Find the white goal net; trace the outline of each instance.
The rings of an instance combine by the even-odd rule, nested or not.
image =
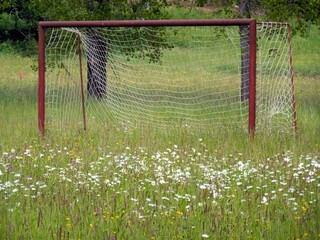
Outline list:
[[[59,128],[64,131],[76,128],[83,128],[85,122],[87,128],[102,128],[118,125],[126,128],[144,126],[163,128],[182,127],[202,129],[210,129],[218,127],[230,127],[248,129],[248,98],[243,96],[248,90],[248,86],[243,82],[248,73],[246,69],[249,61],[248,49],[249,41],[247,37],[239,37],[249,33],[239,33],[239,26],[190,26],[176,27],[147,27],[81,28],[69,27],[48,29],[45,52],[46,58],[46,84],[45,97],[46,123],[49,128]],[[291,61],[290,38],[286,24],[264,23],[257,25],[257,30],[256,127],[257,131],[274,129],[288,131],[293,130],[294,110],[293,87]]]

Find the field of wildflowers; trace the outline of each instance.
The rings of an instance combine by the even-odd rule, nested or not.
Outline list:
[[[320,237],[320,206],[319,202],[320,176],[320,160],[318,155],[296,155],[289,151],[284,152],[262,159],[258,156],[250,158],[239,152],[223,156],[210,153],[202,139],[198,139],[197,147],[180,146],[173,144],[165,149],[153,152],[143,147],[132,148],[124,145],[120,148],[102,148],[93,144],[84,146],[76,140],[74,144],[52,145],[34,141],[32,145],[26,145],[18,149],[13,148],[3,152],[0,158],[0,196],[2,200],[1,208],[0,235],[3,239],[200,239],[204,238],[213,239],[316,239]]]

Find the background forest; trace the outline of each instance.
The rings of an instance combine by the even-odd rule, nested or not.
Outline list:
[[[150,0],[107,0],[73,0],[69,1],[65,0],[60,1],[54,0],[43,1],[39,0],[2,0],[0,3],[0,41],[19,42],[18,46],[22,46],[26,41],[31,42],[37,38],[37,23],[41,20],[109,20],[148,19],[164,19],[173,18],[174,16],[170,10],[169,6],[182,7],[191,12],[195,9],[200,7],[212,13],[206,15],[206,18],[257,18],[258,20],[288,22],[292,25],[294,32],[304,35],[311,25],[319,23],[320,4],[318,0],[279,1],[273,0],[203,0],[177,1],[179,0],[166,1]],[[202,18],[205,17],[200,15],[192,17]]]

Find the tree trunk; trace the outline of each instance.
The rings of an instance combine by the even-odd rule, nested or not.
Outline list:
[[[86,50],[87,58],[87,66],[88,70],[87,77],[88,78],[87,87],[88,95],[95,97],[99,99],[104,98],[106,95],[107,71],[106,66],[107,68],[107,51],[106,42],[98,34],[94,33],[89,33],[88,38],[88,45]]]
[[[245,101],[249,99],[249,56],[250,58],[249,51],[249,26],[240,26],[239,31],[240,37],[241,59],[241,102]],[[240,0],[239,7],[239,16],[242,18],[250,18],[250,11],[249,4],[250,0]]]

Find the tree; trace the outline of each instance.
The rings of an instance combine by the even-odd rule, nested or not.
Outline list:
[[[233,18],[255,18],[259,20],[285,22],[289,22],[292,28],[293,34],[305,35],[311,23],[319,25],[320,23],[320,0],[294,0],[296,1],[288,0],[213,0],[214,5],[222,7],[221,9],[225,14],[223,15]],[[241,62],[241,100],[244,101],[248,100],[249,96],[249,64],[247,60],[249,57],[249,53],[246,44],[249,40],[248,32],[248,26],[240,26],[239,31],[240,36]],[[196,1],[201,5],[208,3],[208,0]]]
[[[0,40],[23,40],[36,33],[36,28],[34,28],[35,25],[33,21],[33,17],[28,14],[27,5],[27,1],[19,0],[2,0],[0,3]]]
[[[123,20],[146,19],[160,19],[165,17],[165,14],[160,9],[165,5],[165,1],[151,0],[133,0],[129,1],[125,0],[91,0],[87,1],[83,0],[65,0],[61,1],[53,0],[49,0],[44,4],[36,4],[39,8],[42,18],[53,20]],[[100,99],[106,97],[107,73],[112,67],[108,60],[112,56],[112,52],[108,49],[106,40],[101,38],[95,31],[90,31],[87,37],[90,39],[92,44],[86,49],[88,74],[87,91],[89,95]],[[155,46],[150,43],[142,52],[147,53],[143,57],[148,57],[152,60],[156,61],[160,60],[160,56],[155,49],[160,49],[165,47],[160,38],[159,44]],[[147,36],[147,39],[151,41],[155,36]],[[140,49],[129,49],[133,52]],[[40,0],[32,0],[36,2]]]
[[[264,16],[270,21],[289,22],[292,27],[293,34],[299,34],[303,36],[305,35],[310,25],[313,24],[320,25],[320,0],[294,0],[296,1],[288,0],[256,0],[261,6],[264,10]]]
[[[10,14],[14,14],[18,19],[22,19],[31,24],[36,33],[37,25],[38,20],[125,20],[148,19],[162,19],[166,18],[166,14],[161,8],[166,5],[166,0],[45,0],[3,0],[0,4],[0,9]],[[107,47],[106,42],[101,39],[102,38],[93,31],[87,37],[92,39],[94,43],[86,50],[87,57],[88,79],[87,86],[88,94],[97,98],[103,98],[106,93],[107,71],[108,65],[107,60],[111,53]],[[137,50],[142,51],[143,54],[139,57],[149,58],[152,61],[159,61],[161,56],[160,49],[168,47],[163,43],[164,37],[146,35],[146,39],[150,42],[143,46],[141,46],[142,49],[130,49],[125,53],[134,58],[133,52]],[[154,38],[157,38],[158,44],[154,45]],[[102,63],[98,66],[94,63],[98,61]],[[95,54],[99,48],[99,55]]]
[[[222,7],[221,11],[225,12],[229,18],[248,17],[255,18],[261,21],[267,21],[288,22],[292,27],[293,33],[296,34],[298,33],[302,35],[305,34],[308,27],[310,23],[320,25],[320,0],[213,0],[214,5]],[[206,3],[210,0],[202,0]]]
[[[230,1],[228,0],[223,2],[227,3],[226,7],[230,10],[232,3],[238,3],[238,11],[236,16],[243,18],[249,18],[254,17],[262,20],[284,22],[289,22],[292,27],[293,34],[299,33],[301,35],[305,35],[310,23],[320,24],[320,0],[298,0],[294,1],[288,0],[248,0]],[[242,52],[241,57],[241,98],[242,101],[249,99],[249,63],[244,59],[249,59],[249,52],[245,45],[248,40],[248,33],[247,26],[240,26],[240,47]]]

